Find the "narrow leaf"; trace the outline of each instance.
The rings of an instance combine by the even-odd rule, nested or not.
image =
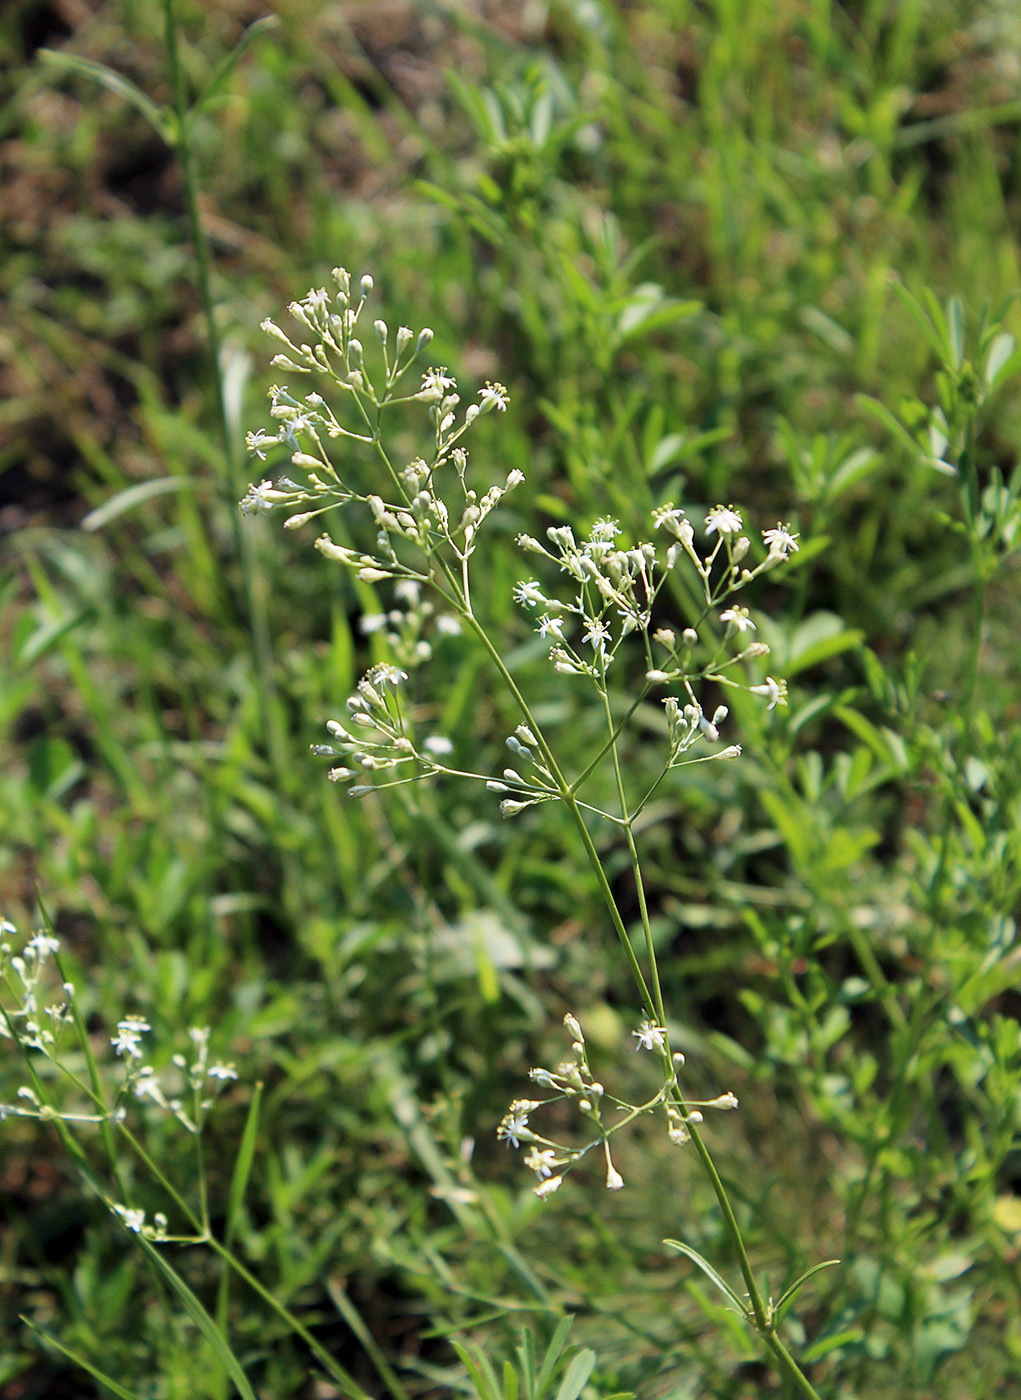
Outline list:
[[[590,1349],[582,1349],[571,1359],[557,1392],[556,1400],[576,1400],[586,1384],[596,1364],[596,1353]]]
[[[952,362],[954,370],[959,370],[964,360],[964,317],[963,308],[960,298],[953,295],[948,302],[948,340],[952,355]]]
[[[259,1115],[263,1087],[262,1083],[257,1083],[251,1101],[237,1156],[229,1190],[225,1228],[224,1243],[228,1245],[233,1237],[246,1190],[254,1158]]]
[[[1002,382],[1021,369],[1021,349],[1014,349],[1014,338],[1005,332],[995,339],[989,353],[985,371],[986,381],[991,388],[995,388]]]
[[[395,1400],[408,1400],[408,1394],[343,1287],[335,1278],[327,1280],[327,1291],[337,1310],[369,1356],[382,1380]]]
[[[541,1397],[549,1384],[566,1343],[573,1321],[572,1317],[564,1317],[559,1323],[547,1348],[535,1387],[537,1396]]]
[[[487,1358],[480,1352],[471,1354],[464,1345],[453,1339],[451,1343],[456,1353],[470,1375],[480,1400],[500,1400],[500,1392],[495,1375]]]
[[[198,483],[198,478],[191,476],[174,476],[158,478],[139,483],[120,492],[88,514],[82,522],[82,528],[90,533],[102,528],[132,509],[153,497],[190,488]]]
[[[904,285],[893,279],[892,284],[894,291],[940,359],[945,362],[947,358],[948,347],[946,341],[920,304]]]
[[[268,15],[254,22],[247,27],[236,45],[221,61],[214,71],[207,85],[192,107],[192,115],[201,111],[221,90],[238,62],[255,38],[268,31],[278,28],[281,23],[277,15]]]
[[[92,79],[134,107],[150,124],[170,147],[176,144],[175,120],[172,113],[156,104],[132,82],[104,64],[80,56],[43,48],[38,52],[41,59],[53,67]]]
[[[138,1243],[158,1269],[181,1301],[192,1320],[209,1344],[211,1349],[232,1381],[243,1400],[256,1400],[255,1394],[239,1363],[204,1306],[180,1276],[149,1241],[140,1236]]]
[[[922,447],[906,428],[882,402],[860,393],[855,400],[857,406],[866,412],[889,431],[896,438],[912,457],[917,459],[922,453]]]
[[[837,1259],[831,1259],[816,1264],[797,1279],[783,1294],[775,1306],[774,1312],[779,1317],[784,1309],[793,1299],[795,1295],[807,1281],[815,1274],[823,1270],[839,1265],[841,1261]]]
[[[668,1239],[663,1242],[669,1247],[678,1251],[694,1262],[718,1289],[729,1299],[744,1318],[748,1315],[746,1306],[733,1290],[708,1262],[699,1253],[689,1246],[679,1241]]]
[[[90,1375],[121,1400],[141,1400],[137,1393],[127,1389],[94,1366],[91,1362],[72,1350],[28,1318],[23,1316],[19,1319],[75,1365]]]

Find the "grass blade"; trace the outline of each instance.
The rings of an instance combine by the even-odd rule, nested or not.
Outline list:
[[[146,1239],[139,1237],[139,1244],[181,1301],[185,1309],[232,1381],[243,1400],[256,1400],[255,1393],[236,1358],[208,1312],[200,1301],[176,1271]]]

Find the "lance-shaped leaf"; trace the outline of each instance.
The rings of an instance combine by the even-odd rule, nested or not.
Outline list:
[[[132,82],[105,64],[76,55],[48,49],[40,49],[40,56],[43,61],[56,68],[92,79],[130,104],[145,118],[167,144],[172,147],[176,145],[178,136],[176,117],[172,111],[155,103]]]
[[[699,1253],[689,1246],[679,1241],[668,1239],[663,1242],[692,1260],[725,1296],[731,1301],[742,1316],[747,1317],[749,1312],[746,1306],[734,1291],[709,1263]]]

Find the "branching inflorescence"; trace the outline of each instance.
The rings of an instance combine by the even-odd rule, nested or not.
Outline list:
[[[447,775],[476,778],[500,796],[504,816],[577,792],[586,777],[567,784],[529,716],[507,741],[517,764],[498,775],[467,772],[444,763],[454,747],[445,734],[419,736],[399,693],[409,667],[429,657],[432,645],[422,635],[427,617],[438,634],[483,629],[472,607],[470,567],[485,520],[524,477],[516,470],[480,494],[467,483],[468,453],[461,441],[481,415],[508,407],[507,391],[489,382],[462,414],[456,382],[443,366],[426,368],[416,392],[400,393],[400,383],[433,338],[431,331],[398,330],[393,338],[382,319],[372,322],[382,367],[374,380],[356,330],[373,283],[363,276],[356,298],[346,269],[334,269],[335,292],[314,290],[288,310],[311,341],[293,340],[269,320],[262,327],[285,347],[273,366],[325,379],[339,397],[350,400],[355,427],[347,427],[318,389],[300,399],[277,385],[270,390],[271,413],[278,430],[249,433],[248,448],[262,459],[272,447],[282,447],[302,481],[287,473],[253,486],[240,505],[244,513],[286,510],[285,527],[295,528],[338,506],[359,506],[375,540],[366,548],[342,544],[322,533],[315,545],[325,557],[349,567],[364,583],[394,582],[395,608],[363,619],[363,630],[387,629],[395,661],[372,668],[347,702],[347,715],[329,722],[331,743],[314,746],[319,755],[337,759],[329,774],[358,798],[381,786]],[[783,681],[739,679],[741,664],[766,655],[747,607],[722,604],[799,548],[797,535],[781,524],[764,532],[765,557],[748,567],[752,545],[733,506],[717,506],[705,518],[706,548],[698,550],[694,526],[684,511],[668,503],[654,510],[651,523],[670,543],[623,544],[619,522],[600,518],[580,541],[568,525],[548,528],[546,543],[522,533],[517,543],[567,582],[566,590],[530,577],[514,586],[514,599],[531,615],[537,635],[548,641],[550,666],[560,676],[580,678],[593,686],[609,715],[608,676],[623,658],[639,667],[626,722],[653,691],[662,691],[668,747],[662,774],[687,762],[739,757],[739,744],[716,748],[727,708],[705,714],[693,687],[704,680],[766,697],[771,708],[787,698]],[[382,411],[398,404],[421,404],[433,426],[431,454],[396,468],[382,444]],[[700,614],[683,627],[653,626],[654,607],[681,562],[695,569],[701,601]],[[339,438],[372,450],[376,465],[371,486],[357,479],[365,466],[337,467],[326,446]],[[632,822],[652,792],[618,811],[601,813],[611,822]],[[615,745],[624,725],[611,716],[607,754]]]
[[[0,918],[0,1038],[14,1042],[23,1056],[29,1082],[18,1088],[14,1103],[0,1103],[0,1121],[7,1117],[31,1118],[56,1126],[61,1133],[87,1125],[120,1131],[134,1146],[135,1140],[127,1126],[129,1105],[144,1102],[178,1122],[199,1142],[210,1109],[226,1084],[239,1078],[233,1065],[209,1059],[210,1028],[192,1027],[190,1053],[172,1056],[171,1084],[147,1061],[143,1038],[153,1029],[143,1015],[124,1015],[108,1042],[118,1069],[101,1070],[77,1009],[74,984],[65,977],[60,962],[60,940],[47,930],[36,931],[17,952],[11,940],[18,932],[12,922]],[[107,1206],[129,1230],[158,1242],[194,1236],[169,1237],[166,1216],[158,1211],[149,1225],[144,1210],[117,1202],[104,1194]],[[113,1075],[116,1081],[111,1090],[106,1081]]]
[[[363,619],[364,630],[385,632],[392,656],[366,673],[316,753],[334,761],[329,775],[357,798],[384,788],[447,776],[479,780],[495,795],[505,818],[546,802],[565,806],[594,874],[644,1010],[636,1042],[662,1059],[661,1085],[651,1099],[635,1106],[613,1096],[592,1076],[581,1025],[568,1015],[571,1056],[552,1070],[533,1070],[532,1078],[552,1099],[516,1099],[498,1127],[499,1138],[525,1153],[540,1199],[553,1195],[570,1169],[597,1148],[604,1156],[608,1188],[624,1186],[610,1155],[610,1137],[638,1116],[662,1110],[671,1142],[692,1144],[713,1186],[744,1282],[748,1304],[737,1302],[801,1394],[816,1394],[776,1334],[776,1317],[756,1281],[727,1192],[699,1132],[704,1109],[737,1107],[731,1092],[698,1104],[686,1099],[677,1077],[684,1057],[672,1053],[635,833],[635,820],[668,774],[685,764],[739,758],[741,746],[721,741],[727,706],[706,713],[698,696],[708,683],[762,697],[769,709],[787,702],[784,681],[756,673],[768,651],[739,595],[766,572],[799,551],[798,534],[779,521],[754,543],[737,508],[720,504],[704,514],[699,526],[670,501],[652,511],[650,539],[629,544],[619,521],[602,517],[580,536],[566,524],[516,538],[539,574],[516,583],[513,596],[547,646],[552,673],[593,693],[605,727],[604,742],[582,770],[570,775],[472,601],[471,566],[487,518],[525,478],[516,470],[478,494],[464,441],[479,417],[508,408],[505,387],[489,382],[465,410],[447,368],[425,367],[417,391],[401,393],[400,384],[433,338],[373,321],[375,371],[356,330],[374,283],[365,275],[354,294],[347,270],[336,268],[334,295],[316,289],[288,309],[301,330],[297,342],[268,320],[263,328],[285,347],[272,364],[315,379],[318,387],[300,399],[281,386],[269,391],[276,431],[250,433],[248,447],[261,458],[279,448],[289,460],[282,475],[252,487],[240,505],[248,515],[281,508],[291,529],[343,506],[343,542],[324,532],[315,547],[367,583],[393,585],[394,607]],[[447,734],[420,734],[414,711],[401,697],[410,669],[430,657],[434,637],[456,630],[476,639],[519,711],[521,721],[507,740],[512,762],[498,775],[452,766],[455,745]],[[625,839],[639,903],[645,964],[639,961],[589,828],[593,819],[611,822]],[[662,702],[666,748],[658,775],[633,792],[625,776],[619,743],[636,714],[646,723],[650,700]],[[395,405],[422,405],[431,425],[429,454],[397,465],[383,444],[382,415]],[[536,1133],[529,1121],[547,1102],[567,1099],[585,1120],[587,1141],[572,1147]],[[606,767],[612,774],[612,805],[593,806],[581,796],[595,771]],[[733,1299],[738,1297],[690,1247],[677,1244]],[[349,457],[338,465],[328,449],[341,438]],[[350,410],[344,423],[326,394]]]

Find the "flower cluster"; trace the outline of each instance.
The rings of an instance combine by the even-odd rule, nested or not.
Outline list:
[[[155,1212],[151,1225],[146,1223],[146,1213],[145,1209],[128,1207],[107,1199],[107,1204],[112,1213],[129,1232],[139,1235],[153,1243],[164,1243],[168,1241],[168,1220],[163,1212]]]
[[[536,616],[535,629],[541,638],[554,640],[548,656],[558,675],[586,677],[605,696],[607,672],[627,636],[636,635],[645,651],[644,688],[680,683],[687,699],[669,696],[664,700],[669,738],[667,769],[698,760],[685,756],[698,741],[716,742],[728,708],[719,705],[710,720],[691,689],[695,678],[741,688],[770,699],[769,709],[786,701],[786,686],[769,676],[763,684],[742,683],[726,672],[738,664],[768,654],[766,644],[742,639],[756,629],[748,608],[734,606],[720,609],[720,602],[798,548],[797,538],[784,526],[763,532],[768,554],[753,570],[741,566],[751,542],[741,534],[742,516],[731,506],[715,506],[704,519],[705,536],[717,538],[707,554],[698,553],[694,528],[683,511],[669,503],[653,511],[652,523],[676,536],[665,552],[649,541],[627,549],[620,544],[621,526],[611,518],[597,521],[586,539],[578,540],[569,526],[551,527],[547,532],[548,545],[525,533],[517,537],[520,548],[553,561],[577,586],[569,600],[551,596],[535,578],[518,583],[513,591],[516,602]],[[658,626],[649,636],[654,608],[674,568],[684,555],[694,564],[702,582],[706,605],[697,627]],[[504,809],[512,812],[534,800],[546,800],[549,774],[539,774],[539,781],[523,783]],[[702,757],[729,759],[740,755],[740,746],[732,745]],[[706,626],[714,611],[722,628]],[[729,645],[733,638],[741,645],[735,650]]]
[[[312,752],[319,756],[342,759],[328,773],[334,783],[381,774],[388,780],[381,783],[356,783],[348,788],[348,796],[363,797],[377,786],[392,786],[450,772],[440,760],[452,752],[453,744],[445,735],[431,735],[417,746],[408,716],[401,702],[400,685],[409,678],[407,672],[388,663],[381,663],[370,669],[358,684],[357,690],[347,701],[347,716],[344,721],[332,720],[326,724],[334,742],[326,745],[314,745]]]
[[[502,795],[500,806],[502,816],[511,817],[536,803],[557,800],[561,794],[555,778],[540,754],[536,737],[527,725],[521,723],[505,742],[524,773],[513,767],[504,768],[501,780],[489,778],[485,783],[488,790]]]
[[[47,986],[48,969],[60,947],[58,939],[43,931],[35,932],[18,953],[8,940],[18,934],[15,925],[7,919],[0,919],[0,977],[14,1004],[0,1012],[0,1036],[17,1039],[24,1046],[52,1057],[56,1052],[60,1031],[71,1017],[74,989],[70,982],[62,981],[58,994],[50,997]],[[9,1112],[19,1112],[18,1108],[0,1107],[0,1117]]]
[[[247,434],[248,451],[264,461],[271,448],[282,447],[302,481],[288,474],[253,485],[240,504],[243,513],[254,515],[281,508],[289,513],[284,527],[296,528],[335,506],[356,502],[368,507],[377,529],[375,553],[345,549],[325,534],[316,544],[325,555],[354,568],[362,580],[373,582],[392,577],[423,578],[430,576],[433,551],[447,545],[462,564],[474,551],[478,529],[505,494],[524,479],[518,470],[480,495],[466,482],[467,452],[459,441],[481,415],[506,410],[509,395],[503,385],[489,381],[461,414],[457,383],[444,366],[425,369],[417,391],[399,395],[399,383],[433,338],[428,328],[416,335],[402,326],[392,339],[386,322],[376,319],[372,327],[381,362],[375,374],[369,371],[365,348],[355,333],[374,281],[366,274],[355,298],[347,270],[335,268],[333,297],[324,289],[315,289],[287,309],[310,340],[293,341],[274,321],[264,321],[262,329],[286,347],[271,361],[275,367],[322,377],[352,403],[356,427],[346,426],[318,390],[298,398],[285,386],[270,389],[270,416],[278,424],[275,431],[260,430]],[[416,458],[400,471],[391,466],[380,444],[379,418],[383,409],[400,403],[422,404],[431,422],[433,443],[430,459]],[[392,492],[389,501],[341,476],[326,446],[335,439],[377,448]],[[402,557],[401,540],[415,546],[410,557]]]
[[[676,1074],[685,1061],[683,1055],[670,1053],[666,1029],[645,1019],[634,1033],[638,1049],[658,1051],[664,1066],[664,1084],[652,1099],[637,1106],[611,1096],[591,1072],[583,1031],[577,1018],[569,1014],[563,1020],[571,1039],[570,1056],[553,1069],[533,1068],[528,1077],[541,1088],[555,1093],[545,1100],[515,1099],[497,1128],[497,1138],[515,1149],[528,1147],[522,1163],[537,1176],[536,1195],[544,1201],[557,1191],[571,1168],[594,1149],[603,1152],[606,1188],[617,1191],[626,1184],[612,1162],[609,1138],[636,1118],[664,1107],[670,1140],[681,1144],[691,1138],[686,1124],[703,1122],[702,1108],[736,1109],[738,1099],[730,1092],[694,1106],[680,1098]],[[567,1100],[573,1104],[595,1135],[582,1147],[569,1147],[537,1134],[530,1125],[531,1116],[546,1105]],[[606,1121],[610,1110],[619,1115],[613,1123]]]
[[[165,1091],[153,1066],[146,1063],[142,1040],[152,1027],[144,1017],[129,1014],[118,1021],[109,1045],[122,1066],[110,1103],[80,1078],[70,1062],[61,1059],[59,1030],[75,1020],[74,986],[62,976],[59,964],[60,940],[45,932],[35,933],[17,954],[7,939],[18,931],[12,922],[0,919],[0,979],[15,1004],[0,1008],[0,1034],[17,1041],[23,1051],[37,1051],[62,1068],[64,1080],[77,1088],[79,1103],[73,1107],[55,1106],[30,1084],[18,1088],[16,1104],[0,1104],[0,1119],[12,1116],[77,1123],[123,1122],[130,1098],[154,1102],[193,1133],[200,1131],[202,1116],[224,1084],[238,1077],[233,1065],[208,1061],[209,1028],[190,1029],[193,1057],[174,1056],[173,1064],[193,1096],[190,1113],[179,1096]],[[47,976],[51,962],[60,981],[57,995],[47,993]]]
[[[355,289],[345,268],[335,268],[335,291],[314,290],[288,308],[300,331],[292,337],[268,320],[263,327],[283,348],[273,365],[322,379],[348,402],[347,424],[318,390],[300,397],[277,385],[269,392],[276,429],[249,434],[249,449],[262,459],[275,446],[289,454],[288,474],[253,485],[241,506],[249,514],[284,507],[287,527],[300,525],[336,505],[350,506],[361,543],[357,547],[322,533],[315,546],[325,557],[349,568],[363,584],[393,583],[395,605],[363,618],[363,631],[386,634],[391,673],[369,672],[349,701],[347,718],[330,722],[331,743],[313,746],[316,753],[338,760],[329,773],[334,781],[356,779],[349,791],[356,797],[370,790],[358,777],[387,775],[386,786],[455,771],[441,763],[452,747],[443,735],[418,745],[395,691],[402,674],[429,658],[435,637],[463,625],[479,632],[472,604],[469,566],[486,519],[524,477],[516,469],[481,492],[468,483],[468,454],[461,440],[480,416],[507,409],[504,386],[489,381],[465,409],[455,379],[444,365],[421,368],[418,386],[405,392],[400,383],[433,338],[401,326],[394,337],[379,318],[362,344],[358,328],[374,281],[366,274]],[[768,654],[750,611],[731,598],[766,570],[799,551],[798,535],[783,523],[762,532],[762,545],[754,547],[733,504],[710,508],[698,532],[684,510],[669,502],[652,511],[652,527],[674,537],[664,548],[648,540],[628,546],[618,520],[601,518],[579,539],[568,524],[550,527],[543,542],[526,533],[517,537],[522,549],[554,565],[573,587],[562,597],[534,577],[517,583],[513,596],[531,615],[557,675],[583,678],[596,687],[610,716],[608,673],[625,645],[640,652],[644,666],[632,712],[655,686],[671,688],[663,702],[669,748],[663,774],[683,763],[738,756],[738,744],[691,755],[694,745],[716,745],[727,707],[704,710],[693,688],[705,680],[767,697],[770,709],[787,699],[783,680],[738,679],[734,668]],[[525,722],[507,742],[516,761],[499,775],[472,774],[500,796],[503,816],[567,795],[568,788],[542,733],[524,709]],[[421,406],[431,422],[431,450],[400,467],[392,464],[382,444],[382,411],[398,404]],[[691,614],[691,587],[667,583],[681,560],[695,566],[705,605],[682,626],[656,625],[668,598]],[[371,479],[359,483],[358,452],[371,448]],[[352,464],[339,469],[329,447],[342,438]]]
[[[625,636],[648,628],[654,602],[679,552],[672,546],[662,568],[653,545],[646,542],[628,550],[618,547],[620,524],[610,518],[596,521],[587,539],[578,542],[569,526],[550,527],[547,534],[551,549],[527,534],[517,537],[520,548],[549,558],[578,585],[574,599],[565,602],[545,595],[540,584],[533,580],[515,585],[515,601],[539,614],[536,629],[541,637],[555,639],[549,657],[559,675],[584,675],[601,682]],[[580,625],[581,642],[567,634],[577,633]]]

